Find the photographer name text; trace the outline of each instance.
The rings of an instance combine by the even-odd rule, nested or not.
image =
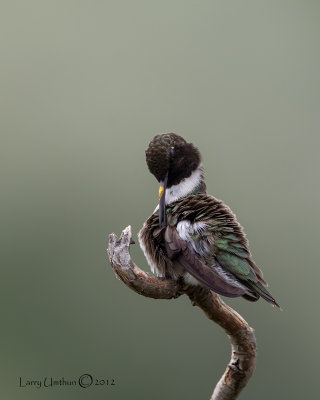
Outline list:
[[[78,386],[82,388],[87,388],[95,386],[115,386],[115,379],[97,378],[90,374],[83,374],[79,377],[74,379],[67,379],[64,377],[55,378],[53,377],[46,377],[34,379],[19,377],[19,388],[36,388],[38,389],[43,388],[66,387]]]

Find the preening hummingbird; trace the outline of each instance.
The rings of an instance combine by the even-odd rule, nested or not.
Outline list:
[[[159,194],[159,204],[153,213],[147,220],[138,234],[140,245],[152,270],[157,276],[170,278],[175,280],[182,279],[188,284],[200,284],[223,296],[232,297],[237,297],[241,296],[250,301],[256,301],[261,297],[273,305],[280,306],[266,288],[267,284],[263,277],[262,273],[253,260],[248,247],[248,242],[242,228],[231,209],[220,200],[207,194],[200,152],[194,145],[175,133],[158,134],[152,139],[146,152],[146,160],[149,170],[160,183]]]

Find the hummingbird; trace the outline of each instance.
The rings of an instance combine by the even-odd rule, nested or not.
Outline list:
[[[140,245],[148,262],[152,272],[158,276],[175,280],[181,280],[188,285],[202,285],[221,295],[232,298],[241,296],[247,300],[255,302],[261,297],[274,306],[280,307],[276,301],[267,289],[268,284],[263,278],[262,272],[254,262],[248,247],[248,241],[242,227],[229,207],[220,200],[207,194],[203,167],[200,152],[192,143],[188,143],[184,138],[174,133],[158,134],[152,139],[146,152],[146,160],[149,171],[153,174],[160,184],[159,191],[159,203],[153,213],[145,222],[138,235]]]

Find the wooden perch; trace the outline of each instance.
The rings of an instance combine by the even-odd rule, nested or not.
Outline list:
[[[129,226],[122,231],[120,239],[113,233],[109,235],[109,243],[108,252],[110,263],[117,277],[138,294],[156,299],[169,299],[176,298],[183,294],[187,294],[193,305],[196,305],[202,309],[209,319],[220,325],[226,332],[230,338],[232,349],[232,354],[231,359],[223,375],[217,384],[211,397],[211,400],[232,400],[237,398],[241,390],[245,387],[253,372],[255,367],[256,352],[256,342],[253,330],[241,316],[229,306],[225,304],[217,294],[200,285],[196,286],[187,285],[181,282],[177,282],[170,279],[158,278],[141,270],[131,259],[129,250],[132,243],[131,227]]]

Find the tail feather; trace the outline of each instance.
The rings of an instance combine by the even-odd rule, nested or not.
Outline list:
[[[251,291],[252,292],[247,293],[241,296],[245,299],[249,301],[254,302],[258,301],[260,297],[260,295]]]
[[[266,287],[261,284],[260,282],[255,282],[257,283],[250,282],[250,285],[254,292],[255,292],[268,302],[273,305],[278,306],[276,307],[281,308],[280,306],[270,293],[266,288]]]

